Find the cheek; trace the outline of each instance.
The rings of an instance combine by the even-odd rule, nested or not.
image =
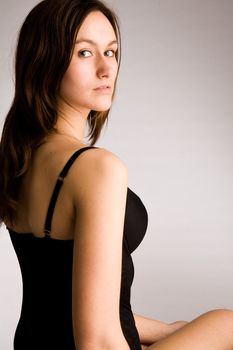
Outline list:
[[[90,86],[91,85],[93,72],[92,73],[91,67],[80,66],[80,64],[77,68],[77,65],[71,65],[66,72],[62,80],[61,88],[62,87],[66,90],[74,90],[79,91]]]
[[[61,82],[60,91],[60,95],[66,97],[68,97],[75,93],[79,93],[84,91],[84,87],[87,86],[88,82],[88,76],[90,73],[86,70],[79,70],[75,67],[70,66],[66,72]]]

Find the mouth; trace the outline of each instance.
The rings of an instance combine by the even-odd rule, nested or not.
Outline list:
[[[94,89],[95,91],[103,93],[111,93],[111,86],[107,85],[102,85]]]

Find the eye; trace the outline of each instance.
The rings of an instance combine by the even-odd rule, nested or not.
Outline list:
[[[108,50],[104,53],[106,53],[106,56],[110,57],[114,57],[116,53],[116,51],[112,50]]]
[[[84,57],[90,57],[91,56],[91,52],[88,50],[83,50],[79,52],[79,56]]]

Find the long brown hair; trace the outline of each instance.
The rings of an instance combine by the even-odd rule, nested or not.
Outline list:
[[[57,96],[62,78],[68,67],[71,60],[78,31],[86,17],[91,11],[101,11],[109,20],[113,28],[118,41],[119,48],[116,55],[120,67],[120,53],[121,41],[118,20],[116,14],[100,0],[44,0],[34,7],[26,18],[19,33],[15,63],[15,96],[11,107],[6,117],[3,129],[0,147],[0,222],[5,221],[12,222],[16,212],[19,189],[23,176],[28,169],[33,152],[45,136],[55,131],[55,127],[57,120]],[[107,119],[110,110],[103,112],[91,111],[87,118],[89,130],[88,136],[91,146],[95,144]]]

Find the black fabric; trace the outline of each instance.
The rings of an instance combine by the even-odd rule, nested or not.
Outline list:
[[[14,340],[14,350],[75,350],[72,328],[72,272],[73,240],[64,240],[52,239],[49,234],[51,229],[52,217],[58,195],[63,182],[58,180],[51,198],[47,215],[44,238],[37,238],[31,233],[17,233],[8,228],[11,240],[18,258],[21,270],[23,283],[23,297],[21,313]],[[147,211],[141,200],[133,191],[128,188],[127,193],[122,252],[122,268],[120,302],[120,318],[122,330],[131,350],[141,350],[140,342],[130,303],[131,291],[134,275],[134,267],[131,254],[141,242],[146,232],[148,221]],[[85,147],[73,154],[60,174],[61,179],[65,177],[74,161],[83,151],[93,147]]]

